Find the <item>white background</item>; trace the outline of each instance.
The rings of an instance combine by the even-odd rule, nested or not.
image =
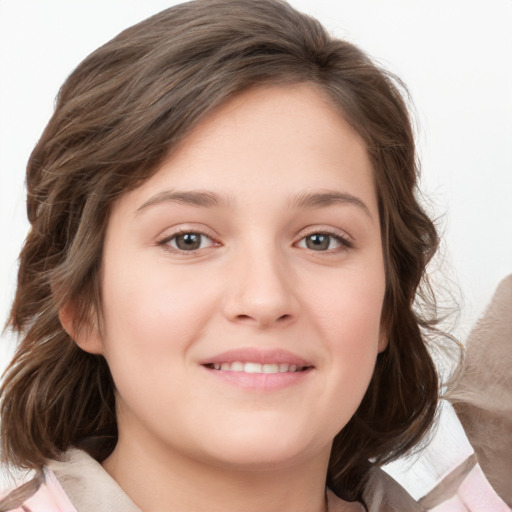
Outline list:
[[[409,87],[415,106],[423,174],[423,189],[429,198],[431,212],[439,218],[444,240],[442,255],[437,264],[436,279],[456,297],[461,317],[453,332],[463,341],[502,278],[512,272],[512,0],[290,0],[292,5],[319,18],[330,31],[359,45],[383,65],[399,75]],[[177,2],[163,0],[0,0],[0,318],[3,323],[13,296],[18,253],[28,227],[25,219],[24,168],[28,157],[51,114],[56,93],[67,75],[87,54],[128,26]],[[0,350],[0,368],[6,364],[13,343],[8,334],[3,334]]]

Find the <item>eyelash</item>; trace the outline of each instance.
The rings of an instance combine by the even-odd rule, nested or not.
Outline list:
[[[157,245],[162,247],[170,252],[189,255],[197,254],[198,251],[205,248],[201,247],[193,250],[186,250],[171,246],[170,242],[178,237],[185,235],[198,235],[201,237],[205,237],[213,243],[206,248],[221,244],[218,242],[210,235],[201,231],[195,230],[190,230],[182,229],[157,241]],[[325,254],[332,254],[345,251],[351,249],[355,246],[349,238],[339,233],[335,233],[327,230],[323,230],[319,231],[314,231],[304,235],[293,245],[297,245],[301,242],[313,236],[326,236],[334,240],[339,243],[339,247],[331,249],[317,251],[304,246],[304,248],[314,252]]]

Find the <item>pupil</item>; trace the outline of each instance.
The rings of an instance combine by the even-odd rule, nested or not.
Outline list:
[[[186,250],[194,250],[200,248],[201,239],[201,235],[192,233],[188,233],[181,235],[177,236],[176,240],[176,244],[179,249]]]
[[[329,241],[330,239],[329,235],[321,234],[310,235],[310,236],[306,238],[306,246],[310,249],[317,250],[321,250],[328,249],[329,245]]]

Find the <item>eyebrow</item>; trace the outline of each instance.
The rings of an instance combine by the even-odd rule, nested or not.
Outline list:
[[[184,191],[166,190],[155,195],[150,198],[139,207],[134,213],[137,214],[152,206],[168,203],[175,203],[188,205],[203,208],[231,208],[236,202],[227,196],[209,191],[196,190],[192,191]],[[352,205],[357,207],[361,210],[371,219],[373,218],[369,209],[365,203],[359,198],[351,194],[347,193],[328,190],[330,191],[303,192],[291,198],[288,203],[288,208],[296,209],[307,208],[320,208],[338,205]]]
[[[303,208],[319,208],[332,206],[340,204],[342,205],[346,204],[355,206],[362,210],[366,215],[372,219],[372,216],[370,211],[366,204],[359,198],[351,194],[334,191],[321,191],[317,192],[306,192],[293,197],[289,204],[289,207],[298,209]]]
[[[165,203],[179,203],[203,208],[224,207],[226,208],[230,206],[232,202],[227,196],[223,196],[209,191],[179,191],[167,190],[153,196],[141,205],[134,213],[138,214],[149,207]]]

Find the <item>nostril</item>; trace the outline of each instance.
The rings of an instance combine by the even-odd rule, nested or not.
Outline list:
[[[289,314],[284,314],[274,319],[271,318],[270,314],[268,318],[263,318],[262,316],[254,315],[254,316],[246,314],[240,314],[236,316],[236,320],[244,322],[253,321],[257,321],[255,322],[267,324],[276,321],[274,322],[284,323],[288,321],[293,317]]]

